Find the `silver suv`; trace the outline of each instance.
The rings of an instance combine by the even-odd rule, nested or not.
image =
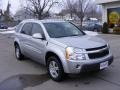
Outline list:
[[[86,72],[96,70],[102,70],[109,66],[113,61],[113,56],[110,51],[109,49],[109,45],[103,40],[97,37],[92,37],[87,35],[77,27],[73,24],[69,22],[65,21],[60,21],[42,20],[23,20],[18,26],[16,30],[14,42],[15,49],[15,53],[18,60],[25,60],[22,58],[27,57],[28,57],[44,65],[46,65],[48,72],[51,78],[56,81],[59,81],[63,80],[65,75],[68,74],[78,74],[81,72]]]

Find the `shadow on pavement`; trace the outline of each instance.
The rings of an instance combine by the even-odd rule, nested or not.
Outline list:
[[[50,79],[48,75],[49,74],[44,74],[40,75],[18,75],[10,77],[2,82],[0,84],[0,90],[22,90],[27,87],[33,87],[41,84],[49,80]]]

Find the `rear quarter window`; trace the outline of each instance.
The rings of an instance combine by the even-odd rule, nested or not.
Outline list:
[[[19,32],[23,25],[23,23],[21,23],[17,25],[15,31],[18,32]]]

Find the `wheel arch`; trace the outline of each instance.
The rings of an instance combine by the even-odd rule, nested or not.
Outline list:
[[[14,41],[14,46],[18,45],[20,44],[16,41]]]
[[[55,53],[51,51],[48,51],[45,56],[45,64],[47,64],[47,60],[50,56],[54,56],[58,58],[61,63],[62,65],[62,63],[59,56]]]

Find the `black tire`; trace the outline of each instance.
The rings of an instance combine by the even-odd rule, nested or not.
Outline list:
[[[62,64],[61,63],[58,57],[55,56],[51,56],[47,58],[47,67],[48,73],[52,80],[53,80],[57,82],[63,81],[65,79],[65,75]],[[54,77],[51,72],[50,69],[51,62],[52,64],[54,61],[57,67],[58,65],[58,70],[56,70],[58,74],[58,76]]]
[[[18,44],[16,44],[15,47],[15,55],[18,60],[21,61],[24,59],[24,56],[21,52],[20,48]]]
[[[98,28],[94,28],[94,32],[100,32],[100,29]]]

